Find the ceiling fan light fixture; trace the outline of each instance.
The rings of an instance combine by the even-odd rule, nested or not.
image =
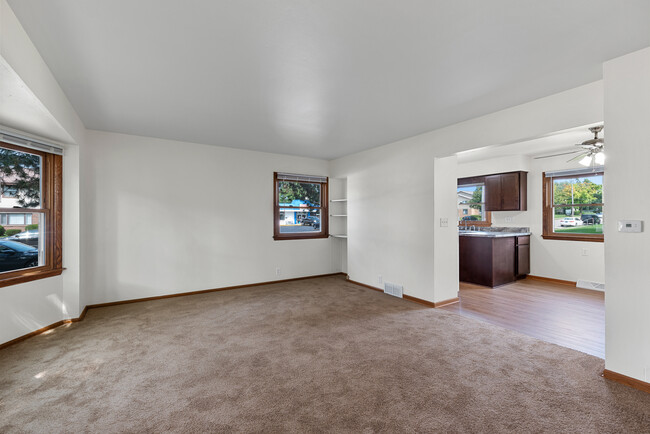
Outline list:
[[[602,152],[600,152],[596,154],[594,158],[596,164],[599,165],[604,165],[605,161],[605,154]]]
[[[578,163],[584,166],[590,166],[592,163],[592,158],[594,158],[590,155],[586,155],[586,156],[582,158]]]

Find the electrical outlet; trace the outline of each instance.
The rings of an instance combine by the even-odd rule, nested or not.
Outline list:
[[[505,222],[508,223],[512,223],[513,221],[513,217],[505,217]]]
[[[441,217],[440,220],[440,227],[448,227],[448,218],[446,217]]]
[[[581,252],[582,256],[588,256],[589,252],[587,248],[582,248]]]
[[[276,276],[280,276],[281,274],[281,270],[280,268],[276,268]]]
[[[383,283],[383,279],[382,275],[378,275],[378,284],[382,284]]]

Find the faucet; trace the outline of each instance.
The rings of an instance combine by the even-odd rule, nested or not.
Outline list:
[[[470,230],[471,231],[476,231],[476,227],[475,225],[471,225]]]

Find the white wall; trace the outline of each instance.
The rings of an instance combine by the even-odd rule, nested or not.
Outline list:
[[[465,177],[520,170],[527,171],[527,211],[492,212],[492,225],[505,227],[512,226],[518,227],[525,226],[531,229],[531,275],[571,281],[585,280],[600,283],[605,283],[604,243],[552,240],[542,239],[543,224],[542,203],[542,172],[554,170],[565,170],[581,166],[576,162],[566,163],[571,156],[563,156],[541,159],[533,159],[524,155],[512,155],[458,164],[458,177]],[[558,137],[548,137],[536,140],[542,150],[545,141],[556,142]],[[585,248],[587,255],[582,255]]]
[[[650,47],[605,63],[604,69],[605,95],[605,123],[607,131],[607,180],[605,187],[607,206],[604,225],[607,242],[605,254],[607,284],[606,309],[606,368],[643,381],[650,382],[650,203],[638,199],[647,187],[650,156],[650,142],[648,129],[650,117]],[[619,233],[615,222],[622,219],[638,219],[644,221],[644,233]]]
[[[332,161],[330,170],[333,177],[347,177],[349,202],[348,273],[352,279],[370,285],[379,286],[377,276],[381,274],[385,281],[404,284],[404,293],[438,303],[449,298],[458,288],[451,288],[457,278],[458,269],[434,260],[434,244],[453,255],[457,252],[458,237],[434,236],[434,158],[450,156],[460,151],[522,141],[543,136],[553,131],[560,131],[597,122],[603,119],[602,81],[587,85],[515,107],[397,142]],[[456,220],[455,201],[453,207],[445,200],[441,206],[436,195],[436,207],[447,208],[449,221]]]
[[[401,147],[386,146],[333,161],[331,165],[332,177],[347,177],[348,213],[348,273],[353,280],[377,287],[384,287],[378,279],[381,274],[383,281],[403,285],[405,293],[416,297],[429,299],[433,286],[433,228],[431,223],[433,214],[433,153],[425,145],[408,143]]]
[[[328,175],[328,161],[110,133],[87,131],[87,141],[92,153],[86,169],[92,171],[93,182],[86,207],[90,207],[89,226],[92,250],[89,254],[89,268],[94,272],[89,278],[89,294],[87,302],[91,304],[328,273],[332,272],[331,239],[273,241],[273,171],[318,175]],[[276,268],[281,268],[281,274],[276,276]]]
[[[17,103],[20,107],[12,116],[0,116],[3,119],[11,119],[12,123],[3,127],[17,128],[22,127],[25,133],[64,141],[66,148],[63,160],[64,167],[63,194],[63,253],[65,270],[62,275],[17,285],[0,288],[0,344],[61,320],[77,317],[84,306],[80,279],[83,257],[79,248],[80,233],[79,156],[82,151],[85,128],[39,54],[5,0],[0,0],[0,61],[6,73],[0,75],[0,87],[3,91],[2,110],[12,110]],[[35,122],[20,117],[35,115],[42,116],[47,122]],[[10,94],[15,91],[22,92],[23,99],[10,99],[5,93]],[[7,80],[11,81],[6,88]]]
[[[438,272],[434,273],[433,286],[437,302],[458,298],[459,276],[459,262],[457,217],[457,160],[455,156],[436,158],[434,162],[434,211],[432,224],[434,233],[433,243],[434,253],[433,270],[456,270],[455,274],[447,272],[443,273]],[[446,223],[442,223],[441,219],[446,219]]]

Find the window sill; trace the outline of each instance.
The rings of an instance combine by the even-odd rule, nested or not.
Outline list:
[[[280,235],[280,236],[276,235],[272,238],[277,241],[282,240],[298,240],[319,239],[328,238],[330,234],[324,233],[323,234],[313,235],[293,235],[293,234],[285,236]]]
[[[4,287],[23,283],[32,281],[51,277],[61,275],[64,269],[63,268],[50,270],[52,269],[29,271],[19,276],[4,279],[0,280],[0,287]]]
[[[560,234],[543,234],[542,237],[543,239],[554,240],[574,241],[591,242],[604,242],[604,235],[592,235],[584,234],[580,235],[578,234],[574,235]]]

